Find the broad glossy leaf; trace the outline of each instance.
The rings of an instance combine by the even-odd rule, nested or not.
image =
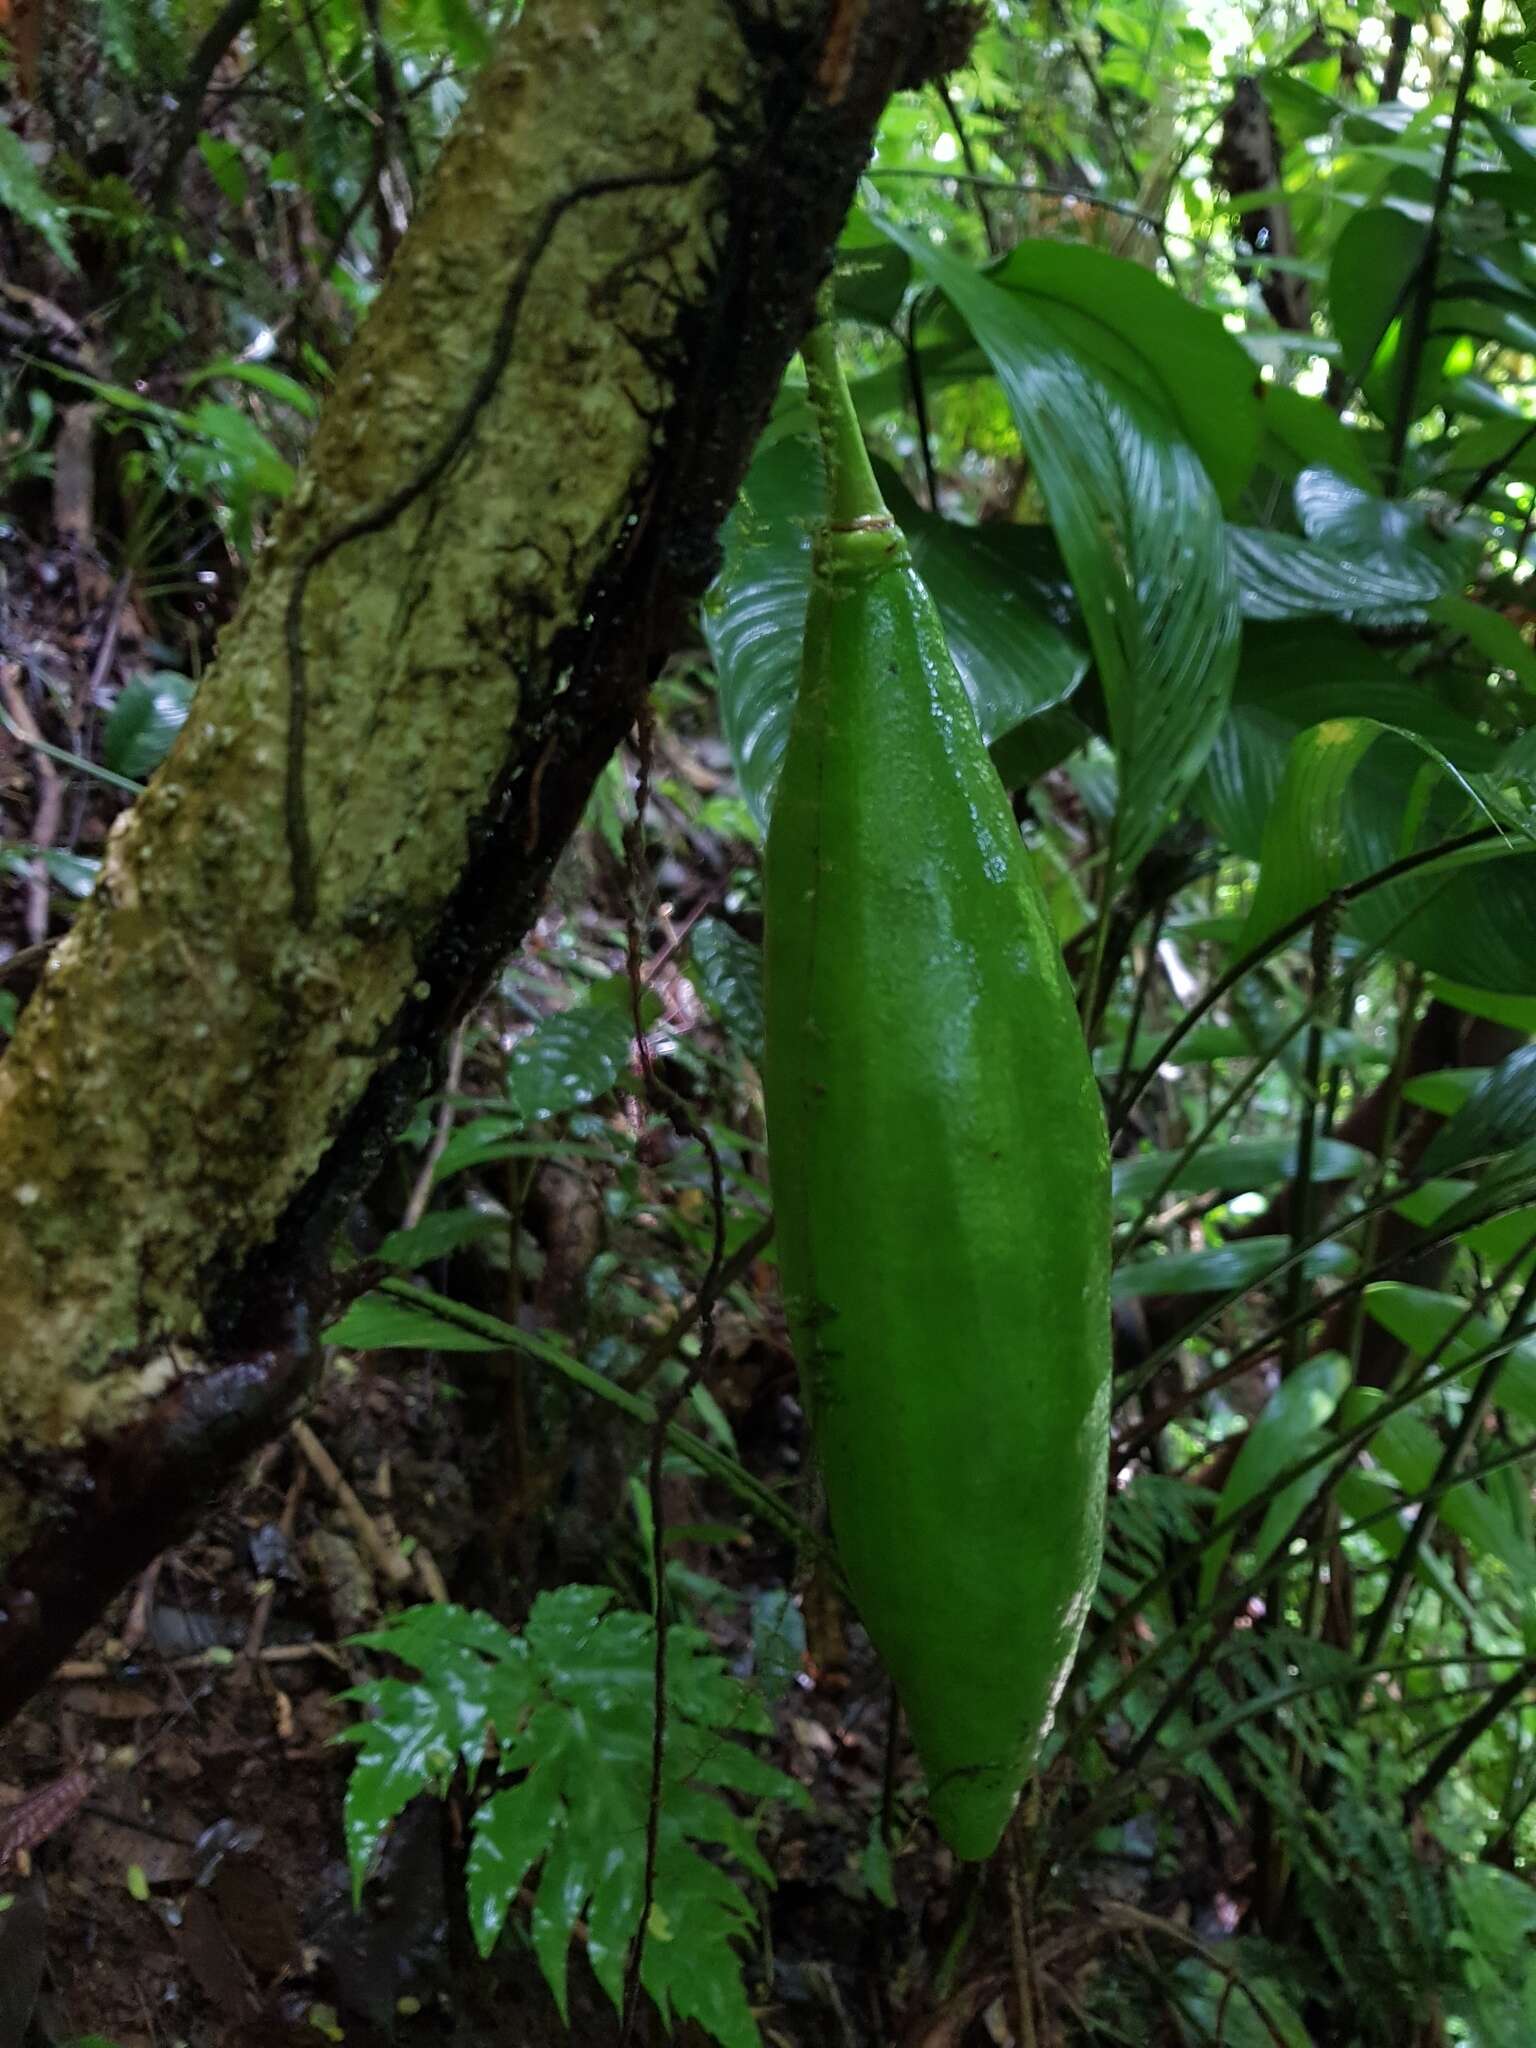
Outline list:
[[[744,796],[762,821],[767,819],[792,713],[809,590],[811,530],[821,511],[823,488],[820,458],[810,441],[787,437],[755,458],[724,531],[723,568],[702,609],[702,625],[717,671],[722,723]]]
[[[1342,346],[1345,374],[1359,379],[1377,414],[1389,422],[1396,417],[1403,378],[1402,357],[1408,299],[1425,247],[1426,227],[1395,205],[1365,207],[1351,217],[1335,242],[1330,264],[1328,296],[1334,329]],[[1426,340],[1414,383],[1410,417],[1417,418],[1429,407],[1440,387],[1456,335],[1435,333]]]
[[[1321,621],[1248,629],[1233,709],[1195,791],[1196,804],[1231,848],[1256,859],[1292,745],[1300,731],[1331,717],[1370,717],[1421,736],[1461,772],[1490,774],[1501,762],[1498,745],[1440,699],[1432,673],[1409,681],[1380,653],[1342,625]],[[1362,897],[1350,911],[1350,928],[1455,981],[1507,994],[1536,994],[1536,950],[1526,940],[1536,918],[1536,859],[1504,842],[1452,873],[1432,871]],[[1371,875],[1401,856],[1405,820],[1419,821],[1419,843],[1464,830],[1476,815],[1463,790],[1442,774],[1425,800],[1425,757],[1413,742],[1390,733],[1379,738],[1353,773],[1345,815],[1344,878]]]
[[[1475,540],[1465,527],[1445,529],[1434,506],[1417,500],[1383,498],[1326,469],[1309,469],[1298,475],[1293,490],[1296,513],[1308,540],[1335,550],[1384,578],[1414,578],[1436,586],[1432,594],[1448,591],[1468,578],[1475,558]]]
[[[103,733],[103,763],[115,773],[141,781],[147,778],[166,756],[187,717],[196,685],[187,677],[167,671],[134,678],[123,688],[107,719]]]
[[[1346,851],[1345,816],[1351,780],[1358,764],[1385,729],[1373,719],[1331,719],[1297,734],[1275,799],[1265,823],[1258,884],[1249,916],[1238,943],[1239,952],[1250,951],[1296,915],[1329,895],[1341,880]]]
[[[1487,1074],[1458,1113],[1434,1136],[1422,1160],[1422,1171],[1432,1174],[1451,1172],[1468,1160],[1500,1153],[1536,1139],[1536,1045],[1518,1048]]]
[[[1267,1490],[1283,1473],[1325,1443],[1325,1430],[1352,1378],[1347,1358],[1331,1351],[1308,1361],[1284,1378],[1250,1428],[1235,1459],[1213,1515],[1213,1522],[1222,1523]],[[1321,1460],[1279,1492],[1268,1509],[1254,1545],[1255,1563],[1262,1564],[1273,1552],[1328,1475],[1327,1463]],[[1231,1531],[1208,1546],[1203,1556],[1198,1599],[1203,1606],[1213,1596],[1236,1533]]]
[[[1218,314],[1189,302],[1143,265],[1086,244],[1034,239],[1022,242],[986,274],[990,280],[1037,303],[1075,309],[1094,325],[1077,331],[1111,376],[1118,375],[1126,349],[1142,359],[1155,380],[1156,393],[1201,461],[1225,505],[1234,503],[1251,473],[1258,452],[1261,424],[1258,386],[1252,361]],[[1095,326],[1105,338],[1096,345]]]
[[[722,720],[744,794],[759,817],[766,820],[787,736],[799,671],[810,570],[810,532],[822,509],[820,458],[810,443],[786,438],[756,458],[726,531],[724,567],[703,611],[704,630],[716,663]],[[882,485],[912,547],[914,561],[943,619],[950,648],[988,740],[1068,697],[1082,675],[1086,658],[1044,609],[1021,529],[1017,540],[948,522],[919,509],[891,472],[882,469]]]
[[[1488,1316],[1468,1312],[1468,1304],[1458,1296],[1397,1282],[1377,1282],[1363,1291],[1365,1311],[1418,1358],[1436,1357],[1441,1366],[1455,1366],[1465,1359],[1469,1371],[1503,1334]],[[1536,1425],[1536,1335],[1517,1340],[1508,1353],[1494,1395],[1496,1403],[1522,1422]]]
[[[634,1025],[629,988],[624,975],[616,975],[596,987],[584,1000],[541,1021],[512,1047],[507,1066],[507,1091],[512,1113],[525,1123],[542,1121],[605,1095],[627,1068],[634,1039]]]
[[[1244,618],[1262,622],[1330,615],[1348,617],[1367,612],[1431,605],[1446,588],[1442,566],[1405,553],[1395,567],[1280,532],[1233,526],[1228,528],[1228,543],[1239,584]]]
[[[1414,1075],[1405,1082],[1403,1090],[1404,1099],[1439,1115],[1450,1117],[1459,1112],[1491,1069],[1485,1068],[1454,1068]]]
[[[1305,395],[1277,382],[1260,386],[1261,413],[1265,432],[1264,453],[1267,464],[1289,479],[1304,469],[1325,467],[1368,490],[1374,488],[1371,470],[1364,452],[1365,437],[1345,424],[1325,400]]]
[[[1001,735],[991,746],[992,759],[1005,786],[1010,792],[1022,789],[1073,755],[1094,736],[1091,728],[1067,705],[1060,705],[1034,716]]]
[[[1189,1162],[1169,1185],[1169,1192],[1247,1192],[1287,1183],[1298,1172],[1295,1140],[1278,1136],[1272,1139],[1243,1139],[1207,1146]],[[1116,1161],[1112,1170],[1115,1198],[1124,1201],[1142,1201],[1161,1185],[1179,1152],[1154,1152]],[[1348,1143],[1331,1138],[1319,1141],[1314,1150],[1313,1179],[1320,1182],[1347,1180],[1376,1163],[1373,1156]]]
[[[1046,504],[1092,643],[1116,749],[1120,791],[1118,857],[1129,866],[1142,856],[1196,776],[1221,726],[1230,694],[1239,631],[1236,591],[1215,489],[1177,426],[1150,398],[1085,362],[1054,313],[1032,297],[1009,291],[906,230],[887,222],[884,229],[963,317],[999,378]]]
[[[1428,607],[1430,617],[1474,646],[1492,666],[1508,670],[1529,689],[1536,690],[1536,653],[1512,621],[1489,606],[1459,595],[1442,596]]]
[[[1088,665],[1088,653],[1049,616],[1047,586],[1040,573],[1039,553],[1029,529],[1009,525],[966,527],[935,516],[919,507],[894,472],[881,463],[876,469],[887,504],[908,538],[916,568],[942,614],[948,646],[974,705],[984,738],[989,741],[1062,705],[1079,684]]]
[[[743,1051],[758,1065],[762,1064],[765,1027],[762,986],[762,951],[718,918],[706,917],[695,925],[688,941],[693,978],[706,1003]]]
[[[900,307],[910,279],[910,265],[906,257],[874,226],[861,206],[853,206],[837,246],[833,285],[837,316],[890,328]]]
[[[1528,482],[1536,481],[1536,437],[1531,434],[1532,421],[1517,414],[1511,418],[1497,418],[1450,438],[1443,444],[1444,454],[1437,473],[1447,488],[1463,489],[1481,472],[1496,464],[1495,480],[1501,475]]]
[[[1459,983],[1438,976],[1431,979],[1430,990],[1435,999],[1469,1014],[1507,1025],[1519,1032],[1536,1037],[1536,997],[1512,996]]]
[[[1112,1277],[1111,1296],[1116,1301],[1161,1294],[1227,1294],[1261,1285],[1277,1285],[1284,1275],[1277,1273],[1290,1252],[1290,1239],[1276,1236],[1255,1238],[1200,1251],[1135,1259],[1117,1269]],[[1350,1272],[1356,1261],[1347,1247],[1331,1241],[1318,1246],[1304,1256],[1304,1270],[1309,1279]]]

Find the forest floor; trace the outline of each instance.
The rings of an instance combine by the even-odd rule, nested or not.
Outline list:
[[[358,1714],[337,1694],[379,1665],[346,1639],[421,1590],[391,1580],[425,1550],[453,1582],[485,1577],[484,1538],[463,1476],[459,1403],[443,1400],[436,1368],[335,1375],[307,1427],[267,1448],[186,1544],[158,1559],[0,1743],[0,1839],[30,1838],[0,1917],[0,2043],[56,2044],[98,2035],[121,2048],[263,2048],[328,2039],[358,2048],[415,2041],[541,2044],[614,2041],[617,2021],[591,1975],[576,1961],[567,2034],[516,1919],[489,1965],[474,1957],[462,1909],[463,1796],[418,1799],[394,1827],[382,1865],[354,1910],[342,1836],[342,1803],[351,1750],[334,1739]],[[892,2040],[901,1988],[941,1939],[947,1859],[925,1830],[895,1867],[902,1910],[882,1908],[858,1873],[862,1850],[880,1806],[886,1729],[884,1684],[856,1642],[851,1673],[794,1688],[777,1715],[773,1758],[808,1787],[811,1813],[786,1813],[764,1846],[779,1883],[764,1902],[768,1938],[748,1980],[769,2042],[850,2044]],[[356,1498],[350,1515],[323,1468],[327,1455]],[[746,1641],[724,1620],[716,1640],[742,1659]],[[913,2038],[959,2044],[952,2010],[947,2028]],[[963,2000],[974,2016],[987,2001],[973,1984]],[[744,1586],[759,1560],[743,1550]]]

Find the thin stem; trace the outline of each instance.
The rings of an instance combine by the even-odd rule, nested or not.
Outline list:
[[[1136,1041],[1149,996],[1151,983],[1158,964],[1158,952],[1171,899],[1165,897],[1156,905],[1152,928],[1147,940],[1143,964],[1136,981],[1123,1050],[1109,1098],[1109,1115],[1112,1122],[1118,1112],[1119,1101],[1128,1081]]]
[[[1509,449],[1486,464],[1477,473],[1460,498],[1457,509],[1461,514],[1469,511],[1499,474],[1510,467],[1536,434],[1536,421],[1523,430]]]
[[[1115,1463],[1126,1464],[1180,1414],[1243,1374],[1287,1336],[1295,1319],[1287,1316],[1241,1348],[1225,1365],[1145,1417],[1135,1430],[1111,1445]],[[1417,1256],[1461,1237],[1467,1230],[1528,1206],[1528,1190],[1523,1189],[1500,1198],[1493,1206],[1427,1233],[1413,1244]],[[1309,1250],[1399,1202],[1426,1182],[1415,1178],[1379,1195],[1342,1223],[1322,1229],[1303,1250]],[[1119,1407],[1144,1387],[1189,1335],[1188,1327],[1168,1339],[1143,1361],[1115,1396]],[[1330,1295],[1328,1307],[1361,1295],[1373,1282],[1392,1272],[1400,1255],[1393,1255],[1364,1267]],[[1264,1286],[1287,1270],[1296,1253],[1288,1251],[1284,1259],[1219,1300],[1193,1327],[1207,1323],[1256,1288]],[[1470,1318],[1470,1310],[1441,1341],[1450,1341]],[[1300,1321],[1311,1321],[1315,1313],[1310,1304],[1300,1310]]]
[[[1463,57],[1441,166],[1424,243],[1413,276],[1413,288],[1403,340],[1398,398],[1387,468],[1388,495],[1396,495],[1400,488],[1409,432],[1416,413],[1415,399],[1436,289],[1445,217],[1454,182],[1457,158],[1475,73],[1486,0],[1471,0],[1466,24]]]
[[[1378,100],[1379,106],[1394,103],[1399,97],[1414,25],[1413,16],[1402,12],[1394,12],[1386,66],[1383,73]]]
[[[1527,1695],[1536,1678],[1536,1659],[1527,1657],[1447,1741],[1417,1782],[1406,1793],[1404,1801],[1406,1814],[1412,1819],[1480,1738],[1500,1721],[1507,1712]]]
[[[1001,242],[986,197],[987,182],[980,175],[974,150],[967,128],[962,120],[946,80],[935,80],[934,89],[944,108],[961,149],[989,253],[992,257],[1000,254]]]
[[[1220,1599],[1163,1636],[1139,1661],[1128,1666],[1071,1731],[1071,1744],[1077,1748],[1110,1720],[1124,1697],[1145,1679],[1149,1669],[1202,1633],[1215,1642],[1225,1623],[1281,1574],[1312,1555],[1322,1542],[1331,1544],[1399,1516],[1406,1498],[1395,1493],[1389,1501],[1336,1531],[1328,1529],[1321,1538],[1307,1540],[1299,1553],[1291,1553],[1294,1529],[1264,1564]],[[1115,1621],[1080,1658],[1071,1683],[1080,1684],[1083,1670],[1118,1627],[1145,1610],[1146,1603],[1187,1563],[1182,1552],[1153,1584],[1150,1594],[1143,1587],[1118,1612]],[[1074,1825],[1067,1853],[1089,1840],[1127,1786],[1121,1772],[1100,1791]],[[1474,1481],[1530,1459],[1536,1444],[1528,1442],[1474,1467],[1454,1480],[1407,1498],[1436,1498],[1451,1486]],[[1337,1446],[1341,1472],[1365,1439],[1386,1417],[1380,1409],[1374,1417]],[[1331,1454],[1325,1451],[1280,1476],[1263,1497],[1266,1501],[1300,1472]],[[1312,1510],[1308,1507],[1298,1518],[1298,1526]],[[1520,1668],[1524,1674],[1530,1660],[1523,1661]],[[1207,1543],[1218,1532],[1207,1532]]]
[[[917,307],[915,302],[909,311],[902,342],[918,433],[929,511],[939,512],[938,481],[933,455],[927,397],[915,335]]]
[[[1181,231],[1168,229],[1158,217],[1129,201],[1085,192],[1075,186],[1051,182],[992,176],[975,176],[959,172],[916,167],[874,166],[864,174],[872,180],[901,178],[978,187],[985,189],[1068,200],[1094,211],[1109,212],[1144,226],[1160,238],[1170,235],[1196,249],[1210,249],[1213,238],[1189,236]]]
[[[838,357],[831,317],[830,291],[825,287],[819,301],[817,322],[805,338],[801,350],[827,468],[829,517],[833,527],[848,527],[864,522],[890,521],[877,484],[857,416]]]
[[[1367,1658],[1378,1655],[1391,1628],[1419,1558],[1438,1517],[1439,1502],[1425,1502],[1415,1516],[1393,1566],[1383,1595],[1365,1630],[1362,1647]],[[1505,1365],[1504,1358],[1495,1358],[1483,1368],[1469,1396],[1455,1430],[1445,1446],[1433,1476],[1435,1482],[1452,1477],[1464,1451],[1483,1420]],[[1507,1329],[1524,1330],[1529,1325],[1536,1296],[1536,1273],[1527,1281],[1509,1318]],[[1495,1297],[1536,1247],[1536,1234],[1525,1241],[1496,1279],[1490,1291]]]
[[[1296,1169],[1293,1181],[1292,1251],[1305,1244],[1314,1226],[1315,1192],[1314,1172],[1322,1066],[1322,1023],[1319,1009],[1327,994],[1332,958],[1331,920],[1324,916],[1313,926],[1313,1017],[1309,1026],[1302,1086]],[[1291,1269],[1288,1293],[1288,1311],[1295,1316],[1307,1304],[1307,1279],[1305,1261],[1298,1253]],[[1293,1370],[1301,1363],[1305,1326],[1299,1319],[1286,1348],[1286,1370]]]
[[[182,164],[194,145],[201,126],[203,102],[214,73],[223,57],[259,12],[261,0],[228,0],[200,39],[189,66],[187,77],[177,96],[176,112],[151,198],[151,211],[158,217],[168,212],[174,198]]]
[[[1346,884],[1294,915],[1243,956],[1236,960],[1186,1012],[1180,1023],[1166,1037],[1137,1078],[1130,1095],[1121,1106],[1116,1128],[1122,1128],[1126,1117],[1159,1071],[1198,1023],[1257,966],[1295,939],[1330,907],[1342,910],[1370,893],[1401,880],[1441,860],[1450,861],[1458,855],[1502,836],[1501,827],[1487,825],[1405,856],[1352,883]]]
[[[486,1338],[490,1350],[519,1350],[562,1375],[584,1391],[614,1406],[643,1427],[654,1428],[658,1411],[651,1400],[630,1393],[546,1338],[405,1279],[388,1276],[378,1282],[378,1292],[426,1310],[439,1320]],[[706,1474],[726,1485],[746,1504],[795,1543],[836,1568],[828,1545],[736,1460],[674,1422],[667,1425],[667,1444]]]

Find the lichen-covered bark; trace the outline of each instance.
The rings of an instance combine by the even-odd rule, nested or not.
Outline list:
[[[712,558],[713,536],[814,294],[878,115],[927,12],[920,0],[538,0],[482,76],[324,414],[309,461],[170,760],[113,833],[97,892],[55,955],[0,1071],[0,1558],[11,1558],[12,1596],[58,1533],[65,1473],[77,1515],[96,1447],[138,1430],[152,1471],[157,1431],[188,1412],[187,1386],[280,1339],[274,1312],[415,1090],[434,1041],[525,926],[550,863]]]

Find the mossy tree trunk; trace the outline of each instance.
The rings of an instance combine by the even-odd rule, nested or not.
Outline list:
[[[252,1444],[279,1427],[307,1384],[328,1237],[429,1079],[436,1048],[524,929],[589,790],[713,568],[716,532],[811,305],[884,101],[909,67],[933,8],[907,0],[537,0],[483,72],[325,410],[306,466],[170,759],[111,836],[97,891],[54,956],[0,1067],[0,1609],[0,1713],[22,1700],[109,1596]]]

